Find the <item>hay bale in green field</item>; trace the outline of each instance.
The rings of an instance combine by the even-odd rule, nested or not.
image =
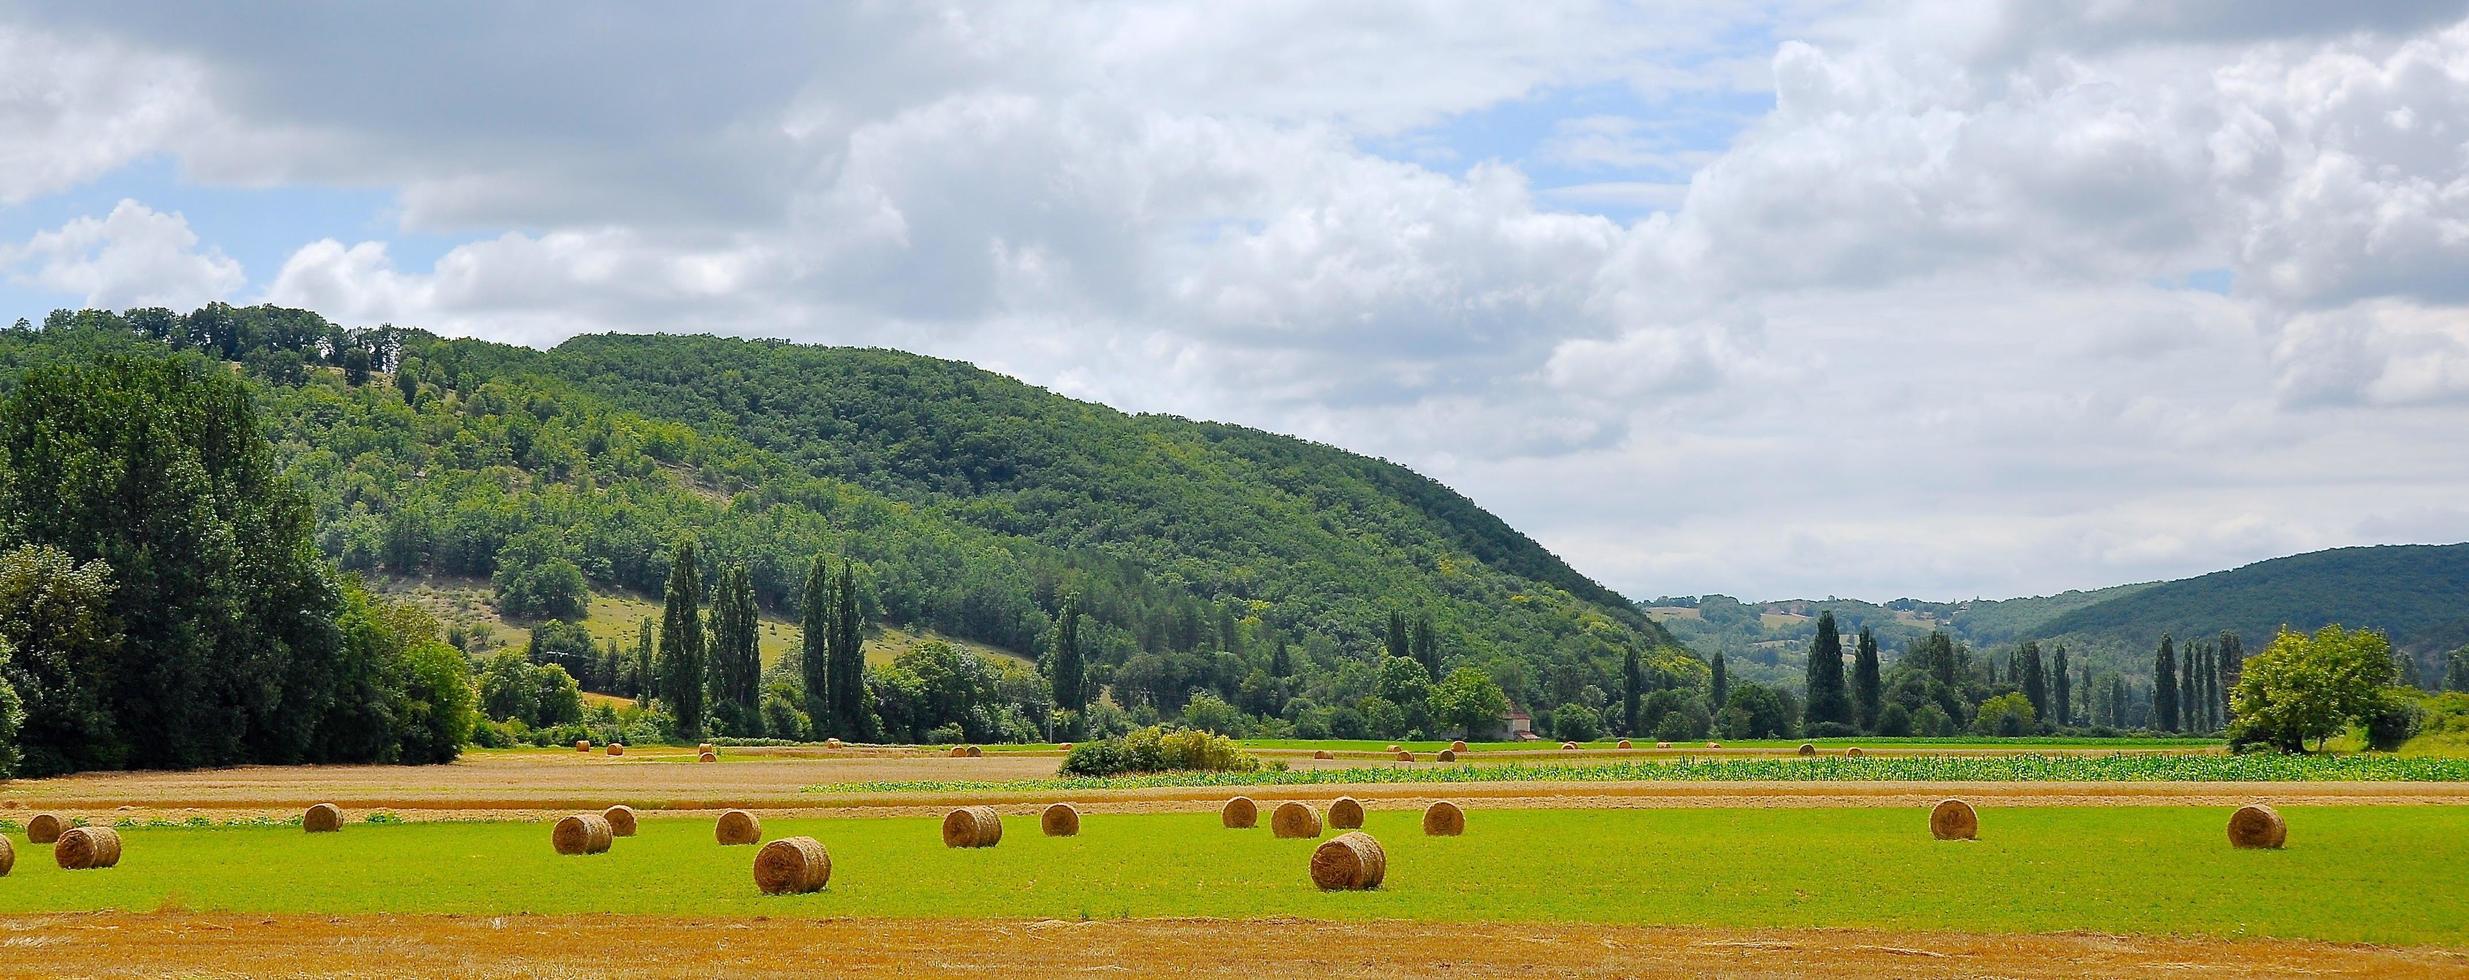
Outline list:
[[[771,841],[758,852],[753,868],[754,881],[763,893],[771,895],[811,893],[823,889],[827,885],[832,869],[827,850],[814,837],[798,836]]]
[[[982,848],[995,846],[1001,841],[1003,829],[999,813],[991,806],[972,806],[953,809],[946,816],[942,825],[942,840],[948,848]]]
[[[1949,799],[1936,804],[1930,813],[1929,824],[1933,838],[1940,840],[1973,840],[1977,838],[1978,822],[1977,814],[1969,804],[1960,800]]]
[[[1365,815],[1364,807],[1360,802],[1350,797],[1340,797],[1330,804],[1327,815],[1327,822],[1330,827],[1338,829],[1358,829],[1362,827]]]
[[[760,842],[762,833],[759,818],[750,812],[740,809],[731,809],[721,815],[715,824],[715,838],[718,843],[725,846],[752,845]]]
[[[608,821],[601,814],[573,814],[562,818],[553,826],[552,843],[557,854],[572,856],[606,853],[612,845],[614,834]]]
[[[340,809],[329,803],[321,803],[308,808],[303,817],[303,829],[309,833],[326,833],[339,831],[342,821]]]
[[[1321,890],[1362,890],[1378,888],[1385,878],[1386,861],[1385,852],[1377,841],[1361,831],[1353,831],[1327,841],[1315,848],[1309,863],[1310,877]]]
[[[45,845],[54,844],[65,830],[69,829],[70,824],[68,820],[55,813],[40,813],[30,818],[24,826],[30,843]]]
[[[116,830],[106,827],[75,827],[62,832],[55,844],[55,862],[63,870],[80,870],[109,868],[115,866],[122,854],[122,841]]]
[[[2275,809],[2266,804],[2251,804],[2240,807],[2232,816],[2227,827],[2228,838],[2234,847],[2242,849],[2280,849],[2285,845],[2287,834],[2286,823]]]

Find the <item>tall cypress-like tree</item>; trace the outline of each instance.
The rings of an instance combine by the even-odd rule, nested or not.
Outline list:
[[[1719,650],[1715,655],[1711,665],[1711,681],[1709,697],[1709,714],[1719,714],[1728,700],[1728,679],[1724,655]]]
[[[2025,641],[2020,650],[2020,686],[2033,707],[2037,717],[2050,717],[2049,686],[2045,665],[2036,641]]]
[[[639,620],[628,685],[622,693],[635,699],[648,699],[654,696],[657,683],[655,626],[652,618],[647,616]]]
[[[1852,691],[1857,723],[1863,731],[1875,731],[1882,706],[1882,676],[1876,639],[1871,629],[1865,626],[1858,633],[1852,678]]]
[[[833,673],[830,679],[830,693],[834,703],[834,727],[854,738],[865,737],[866,720],[862,626],[853,574],[853,562],[843,561],[834,589],[830,652]]]
[[[2194,682],[2195,660],[2191,650],[2179,658],[2178,699],[2181,726],[2180,730],[2191,732],[2197,730],[2201,724],[2199,699]]]
[[[1080,596],[1074,594],[1066,597],[1056,627],[1052,683],[1056,707],[1078,712],[1087,706],[1084,656],[1079,638]]]
[[[1414,658],[1423,665],[1428,676],[1436,681],[1441,678],[1441,666],[1434,628],[1429,615],[1419,617],[1413,628],[1411,639]]]
[[[689,740],[700,739],[704,731],[705,694],[708,654],[700,610],[702,591],[695,544],[691,538],[680,541],[672,554],[672,567],[665,594],[659,649],[660,697],[673,716],[678,737]]]
[[[2233,715],[2232,695],[2242,674],[2244,658],[2241,638],[2234,632],[2224,631],[2218,638],[2219,662],[2217,667],[2220,692],[2219,697],[2224,725]]]
[[[1841,637],[1831,611],[1821,613],[1807,663],[1807,681],[1808,701],[1804,717],[1808,724],[1828,722],[1848,725],[1852,720],[1852,708],[1845,686]]]
[[[1623,674],[1623,735],[1639,735],[1638,718],[1642,694],[1642,671],[1640,653],[1632,646],[1626,653]]]
[[[1927,663],[1932,676],[1940,683],[1950,688],[1956,687],[1959,673],[1957,658],[1951,638],[1941,630],[1933,630],[1926,641]]]
[[[801,595],[800,611],[801,617],[800,678],[804,688],[805,710],[815,725],[827,728],[833,723],[830,692],[832,675],[830,659],[832,584],[828,560],[818,553],[811,562]]]
[[[2153,673],[2154,683],[2152,728],[2162,731],[2177,731],[2180,727],[2179,704],[2177,694],[2178,670],[2174,644],[2171,637],[2165,634],[2156,653]]]
[[[1281,635],[1274,644],[1270,665],[1270,672],[1272,677],[1281,679],[1287,677],[1291,670],[1290,656],[1287,641]]]
[[[2061,644],[2055,648],[2053,665],[2050,675],[2053,686],[2052,694],[2055,713],[2054,724],[2067,727],[2073,723],[2072,689],[2068,653],[2065,645]]]
[[[1390,657],[1404,659],[1411,658],[1412,650],[1405,618],[1402,612],[1392,611],[1389,616],[1385,637],[1386,654]]]
[[[726,735],[759,735],[762,723],[757,712],[760,693],[759,613],[751,576],[743,566],[734,566],[721,572],[713,598],[711,670],[711,694],[715,713]]]

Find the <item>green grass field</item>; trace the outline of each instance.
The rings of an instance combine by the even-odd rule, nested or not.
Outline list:
[[[1907,737],[1867,737],[1863,738],[1775,739],[1721,741],[1726,748],[1795,748],[1805,742],[1824,748],[1866,747],[1873,748],[2002,749],[2051,747],[2116,749],[2121,750],[2219,748],[2226,743],[2216,738],[2130,738],[2034,737],[2002,738],[1961,737],[1941,738]],[[1393,744],[1421,755],[1452,746],[1451,740],[1241,739],[1240,744],[1249,749],[1356,751],[1379,752]],[[1558,741],[1469,742],[1469,751],[1548,751],[1558,749]],[[1618,738],[1577,743],[1584,749],[1615,750]],[[1652,739],[1633,739],[1633,745],[1644,747],[1655,744]],[[1675,743],[1676,748],[1704,745],[1704,741]]]
[[[1097,918],[1179,916],[1595,922],[1748,926],[1849,926],[1993,932],[2083,930],[2117,933],[2281,937],[2402,944],[2469,945],[2469,893],[2456,879],[2469,862],[2469,811],[2452,808],[2285,808],[2291,834],[2286,851],[2234,851],[2223,838],[2227,809],[2134,807],[1984,810],[1980,842],[1934,842],[1918,809],[1472,811],[1466,837],[1424,838],[1415,812],[1374,811],[1367,827],[1390,851],[1389,883],[1379,892],[1324,894],[1310,888],[1304,865],[1315,841],[1274,839],[1265,829],[1221,830],[1214,814],[1088,815],[1079,838],[1042,838],[1032,817],[1010,817],[1004,842],[991,850],[946,850],[931,818],[767,820],[767,837],[813,834],[830,848],[836,868],[828,891],[811,896],[761,897],[750,883],[753,848],[715,846],[707,819],[653,818],[606,856],[553,855],[546,823],[350,824],[342,834],[306,835],[294,828],[130,829],[119,868],[66,873],[21,839],[17,872],[0,880],[0,913],[176,908],[254,913],[621,913],[710,916],[1009,917]]]

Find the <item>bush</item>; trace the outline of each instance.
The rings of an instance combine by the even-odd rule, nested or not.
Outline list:
[[[1574,703],[1568,703],[1554,711],[1551,721],[1553,734],[1564,741],[1588,742],[1602,738],[1604,731],[1603,719],[1599,712],[1591,708]]]
[[[2418,733],[2422,711],[2409,695],[2397,689],[2387,688],[2379,694],[2375,702],[2365,714],[2362,726],[2368,748],[2377,751],[2394,751]]]
[[[1877,722],[1877,734],[1886,737],[1907,737],[1913,734],[1915,721],[1912,714],[1899,703],[1890,703],[1882,709]]]
[[[0,781],[5,781],[14,774],[19,758],[17,739],[23,715],[19,700],[13,688],[5,677],[0,677]],[[8,648],[5,641],[0,641],[0,663],[5,663],[8,657]]]
[[[1856,727],[1850,724],[1834,721],[1821,721],[1806,727],[1805,736],[1813,738],[1842,738],[1855,736],[1861,733]]]
[[[2020,692],[2011,692],[1983,701],[1974,719],[1973,728],[1978,734],[2012,737],[2030,734],[2036,727],[2035,712],[2028,698]]]
[[[1184,708],[1184,721],[1190,728],[1232,736],[1242,736],[1249,727],[1242,712],[1212,692],[1203,691],[1194,695]]]
[[[1260,761],[1244,753],[1234,740],[1206,732],[1150,726],[1119,737],[1075,746],[1060,769],[1065,776],[1102,777],[1127,774],[1187,771],[1247,772],[1260,770]]]
[[[1679,741],[1703,739],[1711,729],[1711,719],[1702,704],[1694,701],[1665,712],[1658,721],[1652,733],[1656,739],[1666,741]]]
[[[1929,737],[1941,737],[1952,734],[1955,729],[1955,723],[1949,715],[1936,704],[1926,704],[1912,714],[1912,734]]]

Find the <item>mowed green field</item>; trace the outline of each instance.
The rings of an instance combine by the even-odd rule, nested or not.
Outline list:
[[[1549,921],[1742,926],[1849,926],[1993,932],[2077,930],[2469,946],[2469,892],[2458,879],[2469,863],[2469,810],[2440,807],[2287,807],[2290,841],[2285,851],[2237,851],[2225,843],[2226,808],[2121,807],[1984,810],[1979,842],[1932,841],[1922,811],[1901,809],[1473,810],[1465,837],[1425,838],[1416,812],[1374,811],[1367,827],[1390,852],[1389,882],[1376,893],[1318,893],[1307,880],[1310,840],[1276,840],[1266,828],[1226,831],[1212,814],[1088,815],[1078,838],[1043,838],[1031,816],[1009,817],[1003,844],[990,850],[944,849],[934,818],[767,820],[767,838],[804,833],[826,842],[836,866],[827,892],[767,898],[751,885],[752,847],[718,847],[707,819],[646,817],[641,834],[596,857],[555,856],[546,823],[349,824],[341,834],[307,835],[294,828],[128,829],[124,862],[113,870],[65,872],[20,836],[17,872],[0,880],[0,913],[173,908],[268,913],[617,913],[707,916],[1008,917],[1187,917]]]

